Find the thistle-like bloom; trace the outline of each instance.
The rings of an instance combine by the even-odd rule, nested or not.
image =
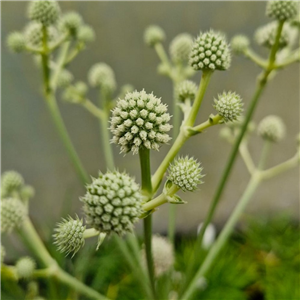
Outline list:
[[[111,67],[104,63],[98,63],[94,65],[93,65],[90,70],[88,74],[88,80],[91,86],[94,87],[99,87],[110,93],[114,92],[116,88],[116,84],[115,77],[114,73]]]
[[[262,137],[262,138],[271,142],[277,142],[283,139],[285,134],[285,125],[281,118],[277,116],[273,115],[271,115],[266,117],[259,123],[258,128],[258,135]]]
[[[255,40],[260,46],[264,46],[265,47],[270,48],[274,45],[277,31],[277,22],[273,22],[268,24],[257,29],[255,33]],[[281,49],[285,47],[289,44],[291,37],[289,29],[285,26],[284,25],[282,32],[280,36],[279,43],[278,47]]]
[[[69,219],[64,219],[59,223],[55,229],[55,233],[53,236],[55,241],[54,242],[57,246],[59,251],[68,255],[71,253],[73,253],[72,257],[84,246],[85,242],[83,235],[85,230],[85,226],[83,225],[83,221],[77,217],[74,219],[69,216]]]
[[[176,89],[176,94],[179,101],[183,102],[188,99],[190,99],[192,102],[195,98],[195,96],[197,92],[198,87],[197,86],[193,81],[189,80],[186,80],[179,83]]]
[[[79,30],[83,23],[82,17],[76,12],[69,12],[65,14],[64,14],[61,19],[60,22],[60,27],[62,31],[66,31],[70,33],[71,35],[76,36]]]
[[[24,185],[24,180],[22,176],[18,172],[14,171],[7,171],[2,174],[1,183],[1,189],[5,191],[7,193],[9,193],[13,191],[19,191]]]
[[[23,34],[19,32],[13,32],[8,36],[7,41],[7,45],[9,49],[13,52],[19,53],[25,50],[26,46],[25,39]]]
[[[212,30],[200,34],[195,40],[193,44],[192,49],[190,56],[190,64],[194,70],[226,70],[229,68],[231,61],[230,47],[229,47],[223,34]]]
[[[28,10],[28,15],[31,20],[36,21],[40,23],[45,26],[53,25],[58,19],[60,15],[60,9],[58,4],[57,1],[51,0],[35,0],[30,2]]]
[[[1,200],[1,232],[3,232],[10,233],[14,228],[22,226],[22,224],[27,214],[27,211],[24,205],[21,201],[21,200],[14,198],[6,198]]]
[[[237,54],[241,54],[245,52],[248,48],[250,44],[249,38],[247,36],[243,35],[237,35],[233,37],[230,44],[233,51],[234,52]]]
[[[135,91],[131,93],[127,93],[124,99],[119,99],[114,110],[112,112],[111,124],[110,128],[113,135],[112,142],[121,146],[121,153],[127,153],[131,151],[135,154],[138,153],[139,149],[142,147],[149,149],[159,150],[159,144],[166,144],[170,139],[169,135],[166,133],[173,127],[169,124],[170,116],[167,112],[167,106],[161,103],[161,99],[156,97],[152,94],[154,93],[148,94],[143,90],[140,92]]]
[[[185,157],[180,157],[174,161],[174,163],[169,165],[168,174],[168,178],[173,184],[177,186],[185,192],[188,191],[193,191],[197,189],[198,185],[204,182],[200,179],[204,177],[202,173],[203,169],[198,162],[193,158]]]
[[[217,111],[219,115],[223,117],[223,121],[226,122],[231,122],[235,120],[240,116],[243,111],[243,105],[242,100],[240,96],[234,92],[223,92],[222,94],[218,95],[218,99],[214,100],[215,104],[214,107]]]
[[[73,74],[67,70],[66,69],[62,69],[58,77],[57,82],[57,86],[60,87],[66,87],[70,85],[74,78]]]
[[[95,33],[92,27],[88,25],[84,25],[80,27],[77,34],[77,39],[82,42],[86,43],[93,42],[95,39]]]
[[[165,39],[165,34],[161,27],[160,27],[156,25],[152,25],[148,27],[147,27],[144,34],[144,40],[147,45],[151,47],[153,47],[158,43],[160,43],[164,41]]]
[[[132,230],[135,223],[139,220],[139,216],[142,210],[141,201],[141,195],[139,191],[139,185],[130,176],[125,173],[121,173],[117,171],[112,172],[108,171],[106,174],[100,173],[98,177],[93,179],[92,183],[87,186],[87,193],[80,199],[84,203],[83,210],[86,216],[86,222],[95,229],[108,234],[114,232],[121,235]]]
[[[283,21],[291,19],[296,16],[298,11],[299,3],[298,1],[292,1],[286,0],[282,1],[278,0],[272,0],[267,2],[266,13],[269,17],[276,19],[280,21]]]
[[[169,271],[172,266],[173,266],[175,259],[174,251],[173,248],[172,244],[165,238],[158,235],[153,235],[152,238],[152,251],[154,267],[154,271],[156,276],[160,276]],[[146,266],[146,258],[145,251],[143,248],[142,255],[142,261],[144,266]]]
[[[191,35],[186,33],[182,33],[184,34],[180,34],[173,39],[170,45],[170,49],[169,49],[172,60],[177,63],[183,63],[188,61],[189,57],[192,47],[193,43],[193,39]]]
[[[17,262],[15,268],[16,266],[16,270],[18,278],[23,279],[28,279],[33,275],[33,271],[34,271],[36,267],[36,263],[35,262],[32,258],[28,257],[21,257]]]

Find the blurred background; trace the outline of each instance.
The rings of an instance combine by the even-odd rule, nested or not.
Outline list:
[[[195,36],[201,31],[212,29],[224,31],[229,39],[236,34],[243,33],[252,38],[256,28],[270,21],[265,15],[265,2],[107,2],[65,1],[60,3],[63,12],[74,10],[82,15],[86,23],[91,25],[96,33],[96,41],[88,46],[71,65],[69,69],[74,75],[76,80],[87,80],[87,72],[94,63],[105,62],[114,69],[119,87],[129,82],[138,90],[144,89],[162,98],[162,102],[172,104],[172,85],[169,79],[157,74],[158,58],[154,50],[147,47],[143,41],[143,32],[148,25],[157,24],[165,30],[167,39],[164,45],[167,50],[172,39],[178,34],[187,32]],[[24,176],[26,183],[35,187],[36,194],[30,205],[30,213],[34,221],[46,236],[51,236],[54,224],[63,216],[81,214],[81,204],[78,198],[86,192],[76,175],[44,103],[41,90],[41,72],[36,67],[31,56],[11,54],[6,47],[6,36],[13,31],[22,29],[28,21],[26,17],[27,2],[2,2],[2,90],[2,172],[11,169],[18,171]],[[218,137],[221,126],[217,126],[189,140],[181,151],[182,155],[188,154],[197,158],[202,162],[206,176],[200,191],[192,194],[187,192],[183,197],[189,203],[177,209],[177,232],[196,234],[196,228],[205,215],[222,173],[230,151],[230,146]],[[281,162],[294,155],[296,148],[295,138],[299,130],[299,65],[294,65],[280,72],[268,85],[262,97],[254,117],[255,122],[259,122],[265,115],[276,114],[283,118],[287,127],[287,135],[282,143],[274,145],[268,163],[268,167]],[[58,92],[58,100],[61,111],[74,144],[85,167],[90,175],[95,176],[99,170],[105,171],[99,131],[98,120],[81,107],[61,101],[61,96]],[[295,169],[262,184],[246,211],[253,215],[272,215],[283,211],[291,214],[295,219],[299,219],[299,170]],[[210,113],[214,113],[213,98],[224,90],[232,90],[240,94],[244,100],[246,108],[254,92],[256,77],[260,70],[252,62],[234,55],[230,71],[214,73],[198,118],[199,122],[206,120]],[[215,224],[220,225],[224,222],[239,199],[248,181],[249,177],[242,161],[238,158],[214,220]],[[138,155],[119,155],[119,149],[113,145],[116,164],[120,170],[125,170],[140,180]],[[168,205],[164,205],[154,216],[154,232],[166,232]],[[157,167],[171,146],[163,146],[160,151],[151,153],[153,172]],[[262,147],[262,141],[254,135],[250,142],[250,150],[256,162]],[[97,100],[97,93],[91,89],[89,95],[90,99]],[[201,75],[198,71],[193,80],[198,83]],[[253,47],[263,55],[267,53],[257,48],[253,42]]]

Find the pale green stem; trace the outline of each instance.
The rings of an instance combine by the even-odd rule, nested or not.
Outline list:
[[[267,61],[262,58],[253,51],[252,49],[248,48],[244,53],[244,55],[250,59],[259,66],[263,68],[264,70],[267,66]]]
[[[196,134],[201,133],[206,129],[214,125],[220,124],[219,123],[223,118],[222,116],[218,115],[210,117],[207,121],[206,121],[196,126],[191,128],[190,134],[192,135]],[[189,129],[188,130],[189,132]]]
[[[83,234],[83,238],[87,239],[88,238],[94,237],[99,235],[100,233],[99,231],[93,228],[88,228],[90,229],[86,229]]]
[[[69,37],[69,33],[66,33],[65,35],[61,37],[62,38],[58,40],[55,44],[50,47],[49,48],[49,52],[53,52],[55,50],[65,42]]]
[[[264,143],[262,151],[261,157],[258,164],[258,170],[263,170],[264,167],[266,163],[269,153],[271,145],[271,142],[267,140],[265,140]]]
[[[107,298],[84,284],[61,269],[55,260],[51,256],[44,245],[31,222],[28,216],[22,224],[22,227],[18,230],[24,241],[31,250],[37,257],[42,265],[45,266],[49,273],[49,276],[55,278],[62,283],[79,292],[84,295],[93,299],[104,300],[108,300]]]
[[[105,118],[105,114],[103,110],[98,108],[95,104],[88,99],[85,98],[80,104],[92,114],[96,117],[100,119]]]
[[[45,52],[41,49],[28,46],[25,46],[26,51],[36,54],[40,54],[40,55],[44,53]]]
[[[64,63],[64,67],[70,63],[70,62],[76,58],[76,57],[84,47],[84,44],[82,43],[78,43],[77,45],[69,55],[65,61]]]
[[[243,159],[246,166],[250,174],[253,174],[256,168],[253,161],[248,149],[246,141],[242,141],[240,145],[239,149],[242,159]]]
[[[281,63],[276,64],[275,67],[277,69],[283,68],[293,63],[298,62],[300,61],[300,50],[299,48],[297,49],[292,53],[289,56],[286,60]]]
[[[156,52],[163,64],[167,65],[168,66],[170,71],[171,71],[172,67],[168,57],[161,43],[156,43],[154,47]]]

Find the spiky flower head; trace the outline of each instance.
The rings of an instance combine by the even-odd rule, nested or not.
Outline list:
[[[108,171],[106,174],[100,173],[98,177],[93,179],[92,183],[87,186],[87,193],[80,199],[84,203],[83,210],[86,216],[86,220],[89,225],[103,233],[112,233],[114,232],[121,235],[132,230],[135,223],[139,220],[139,216],[141,212],[141,195],[139,191],[139,185],[130,176],[125,173],[121,173],[117,171]]]
[[[189,99],[192,101],[193,101],[197,92],[197,86],[193,81],[189,80],[186,80],[179,83],[176,89],[176,94],[179,101],[183,102],[187,99]]]
[[[9,49],[13,52],[19,53],[25,50],[26,47],[24,35],[22,33],[18,32],[14,32],[10,33],[7,39],[7,45]]]
[[[230,48],[226,41],[225,36],[219,32],[211,30],[204,33],[201,32],[199,36],[195,40],[193,44],[192,49],[190,56],[190,64],[194,70],[226,70],[230,67],[231,59]]]
[[[88,25],[84,25],[80,27],[77,34],[77,39],[82,42],[86,43],[93,42],[95,39],[95,33],[92,27]]]
[[[80,80],[73,85],[68,86],[65,90],[62,97],[64,100],[73,103],[81,103],[85,101],[85,96],[87,92],[88,88],[86,84]]]
[[[261,27],[256,30],[254,38],[257,43],[258,44],[265,47],[270,48],[274,45],[277,31],[277,24],[276,22],[272,22],[268,24]],[[289,30],[285,25],[282,30],[282,32],[279,39],[279,45],[278,45],[280,49],[285,47],[289,44],[291,36]]]
[[[233,37],[230,44],[233,51],[234,52],[237,54],[241,54],[245,52],[248,48],[250,44],[249,38],[247,36],[243,35],[237,35]]]
[[[21,257],[17,262],[15,268],[16,266],[16,270],[18,278],[28,279],[33,275],[33,271],[34,271],[36,267],[36,263],[35,262],[32,258],[28,257]]]
[[[31,20],[36,21],[40,23],[45,26],[53,25],[58,19],[60,15],[60,8],[57,2],[58,1],[50,0],[34,0],[30,2],[28,9],[28,15]]]
[[[174,62],[179,63],[187,62],[188,61],[191,50],[193,43],[193,39],[191,35],[186,33],[185,33],[177,35],[170,44],[170,49],[169,47],[170,55],[171,57]]]
[[[154,271],[156,276],[160,276],[169,271],[172,266],[173,266],[175,259],[174,250],[172,244],[165,238],[159,235],[153,235],[152,238],[152,251],[154,267]],[[142,261],[144,266],[146,267],[146,258],[145,251],[143,248],[142,253]]]
[[[66,31],[70,33],[71,35],[76,36],[79,30],[83,23],[82,17],[76,12],[69,12],[65,14],[61,17],[60,24],[59,24],[62,31]]]
[[[272,0],[267,2],[266,11],[267,16],[276,19],[280,21],[284,21],[290,19],[291,19],[296,16],[298,11],[299,3],[298,1],[292,1],[286,0],[282,1],[278,0]]]
[[[55,232],[53,236],[55,241],[54,242],[57,246],[59,251],[68,255],[71,253],[73,253],[72,257],[85,245],[85,240],[83,235],[85,230],[82,219],[79,219],[78,216],[74,219],[69,216],[69,218],[61,220],[63,221],[59,223],[55,229]]]
[[[62,69],[60,73],[59,74],[57,81],[57,86],[60,87],[66,87],[70,85],[74,78],[73,74],[66,69]]]
[[[91,86],[94,87],[99,87],[110,93],[114,92],[116,88],[116,84],[114,72],[111,67],[104,63],[98,63],[94,65],[93,65],[90,70],[88,74],[88,80]]]
[[[1,188],[7,193],[9,193],[13,191],[19,191],[24,185],[24,180],[22,176],[18,172],[14,171],[7,171],[3,173],[1,179]]]
[[[214,100],[215,104],[214,107],[217,111],[219,115],[223,117],[223,121],[226,122],[231,122],[235,120],[240,116],[243,111],[243,105],[242,100],[240,96],[234,92],[222,92],[224,93],[218,95],[218,99]]]
[[[281,118],[277,116],[273,115],[271,115],[266,117],[259,123],[258,128],[258,135],[264,139],[273,142],[277,142],[283,139],[283,138],[285,134],[285,125]]]
[[[37,48],[42,46],[43,40],[42,24],[41,24],[37,22],[30,22],[25,28],[24,33],[26,44],[27,44],[32,47],[37,47]],[[56,28],[52,26],[48,26],[46,30],[47,30],[47,36],[49,45],[51,45],[51,43],[55,42],[58,36],[58,34]]]
[[[110,130],[111,129],[113,136],[112,142],[121,146],[121,153],[126,153],[132,151],[135,155],[139,150],[142,147],[149,149],[159,150],[159,145],[167,143],[170,139],[169,135],[166,133],[173,127],[169,124],[170,116],[167,112],[167,106],[161,103],[161,99],[154,96],[153,93],[148,94],[143,90],[139,92],[135,91],[131,93],[127,93],[124,99],[119,99],[112,113]]]
[[[14,228],[22,226],[22,224],[27,214],[27,211],[23,203],[19,199],[15,198],[6,198],[1,200],[1,232],[3,232],[10,233]]]
[[[148,27],[147,27],[144,33],[144,40],[147,45],[151,47],[153,47],[158,43],[160,43],[164,41],[165,39],[165,34],[162,28],[156,25],[152,25]]]
[[[189,158],[187,155],[186,157],[180,157],[174,161],[174,163],[169,165],[168,174],[168,178],[173,184],[177,186],[185,192],[188,191],[193,191],[197,189],[198,185],[204,182],[200,179],[204,177],[202,173],[203,169],[197,161],[193,157]]]

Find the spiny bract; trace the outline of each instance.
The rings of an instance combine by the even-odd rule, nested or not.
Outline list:
[[[154,47],[157,43],[161,43],[165,38],[165,34],[161,27],[160,27],[156,25],[152,25],[148,27],[147,27],[144,34],[144,40],[147,45],[151,47]]]
[[[226,122],[231,122],[237,119],[241,114],[243,110],[243,105],[242,100],[240,96],[234,92],[223,92],[222,94],[218,95],[218,99],[214,100],[215,104],[214,107],[217,111],[219,115],[223,117],[223,121]]]
[[[233,37],[230,44],[233,51],[234,52],[238,54],[244,53],[248,48],[250,43],[250,42],[247,36],[243,35],[237,35]]]
[[[212,30],[200,34],[195,40],[193,44],[192,49],[190,56],[190,65],[196,70],[226,70],[230,67],[231,59],[230,49],[223,34]]]
[[[21,200],[14,198],[6,198],[1,200],[1,232],[3,232],[10,233],[14,228],[22,226],[22,224],[27,214],[27,211],[24,205],[21,201]]]
[[[106,174],[100,173],[98,177],[93,179],[92,183],[87,186],[87,193],[80,199],[84,203],[83,210],[85,214],[87,223],[95,229],[108,234],[114,232],[120,235],[131,231],[138,220],[142,210],[141,205],[141,195],[139,191],[139,185],[130,176],[125,173],[121,173],[117,171],[112,172],[108,171]]]
[[[170,48],[169,49],[172,60],[177,63],[182,63],[188,61],[192,46],[193,42],[193,39],[191,35],[186,33],[185,33],[177,35],[170,44]]]
[[[54,24],[58,19],[60,15],[60,9],[58,4],[57,1],[51,0],[35,0],[30,2],[28,9],[28,14],[30,19],[38,22],[45,26],[48,26]]]
[[[23,257],[18,260],[16,264],[16,270],[18,278],[28,279],[33,275],[33,271],[34,271],[36,267],[36,263],[35,262],[32,258],[28,257]]]
[[[285,132],[285,125],[281,118],[277,116],[273,115],[271,115],[266,117],[259,123],[258,128],[258,135],[262,137],[263,139],[268,140],[272,142],[277,142],[284,138]]]
[[[200,165],[194,158],[185,157],[180,157],[174,161],[174,163],[169,165],[168,174],[168,178],[173,184],[177,186],[184,191],[192,191],[196,190],[198,185],[204,182],[200,179],[204,177],[202,173],[203,168]]]
[[[283,21],[290,19],[291,19],[297,15],[299,5],[299,1],[290,1],[286,0],[282,1],[278,0],[271,0],[273,1],[268,1],[266,9],[266,13],[268,17],[274,18],[278,20]]]
[[[179,101],[183,102],[188,99],[189,99],[192,101],[193,101],[197,92],[197,86],[193,81],[189,80],[186,80],[179,83],[176,89],[176,95]]]
[[[69,219],[64,219],[59,223],[55,229],[55,233],[53,236],[55,241],[54,242],[57,246],[59,251],[67,255],[73,253],[72,258],[80,249],[80,248],[84,246],[85,242],[83,235],[85,230],[85,226],[83,226],[83,221],[77,217],[74,219],[69,216]]]
[[[13,52],[19,53],[25,50],[26,46],[25,39],[23,34],[19,32],[14,32],[10,33],[7,39],[7,45],[9,49]]]
[[[13,191],[19,191],[24,185],[24,180],[22,176],[22,175],[15,171],[7,171],[3,173],[1,179],[1,189],[2,189],[7,193],[9,193]]]
[[[154,96],[153,93],[148,94],[143,90],[140,92],[135,91],[131,93],[127,93],[124,99],[119,99],[114,110],[112,111],[111,124],[110,128],[113,135],[112,142],[120,145],[121,149],[121,153],[126,153],[132,151],[135,155],[139,150],[142,147],[149,149],[159,150],[159,144],[166,144],[170,139],[169,135],[166,133],[173,127],[169,124],[170,116],[167,112],[167,106],[161,103],[161,99]]]

